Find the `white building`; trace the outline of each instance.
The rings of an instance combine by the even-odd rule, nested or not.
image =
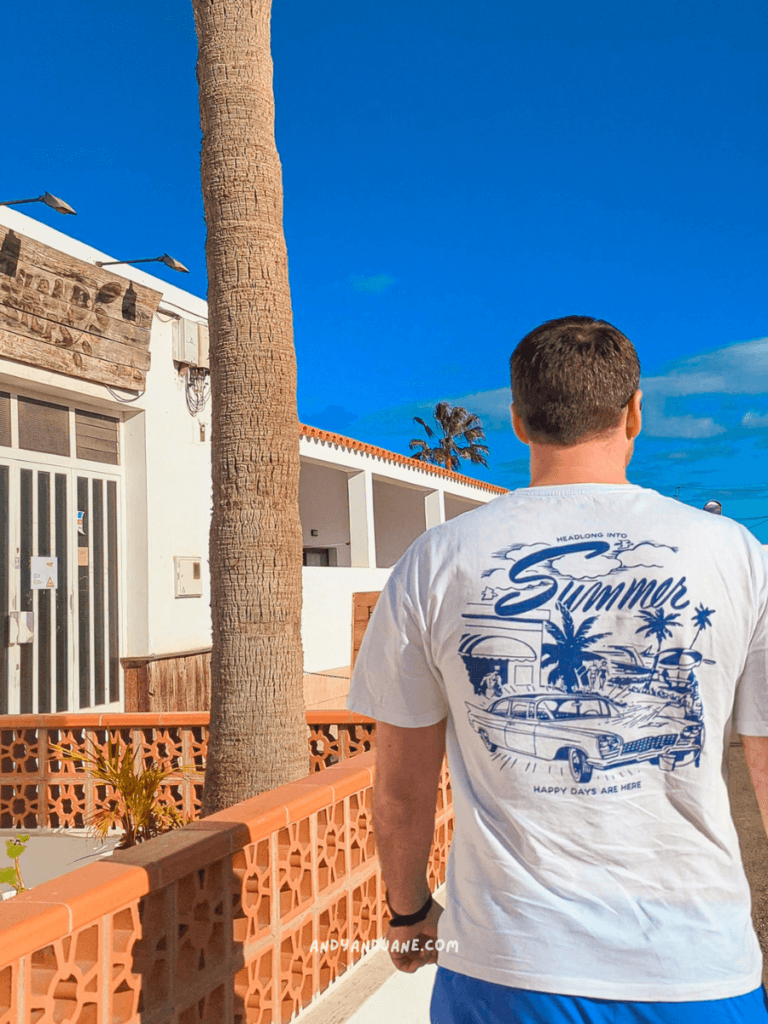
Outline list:
[[[128,708],[181,707],[190,678],[205,676],[210,642],[210,591],[207,555],[211,502],[210,463],[210,407],[207,401],[207,309],[204,301],[131,265],[101,270],[96,264],[112,258],[9,208],[0,208],[0,616],[8,624],[6,643],[0,647],[0,714],[126,708],[126,676],[132,672]],[[300,501],[305,550],[303,635],[307,673],[349,665],[352,637],[352,594],[379,591],[395,561],[421,531],[491,499],[503,490],[346,438],[303,426],[300,447],[302,465]],[[168,689],[150,705],[137,698],[135,687]]]

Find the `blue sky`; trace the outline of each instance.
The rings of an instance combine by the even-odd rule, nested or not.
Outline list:
[[[403,452],[419,430],[411,422],[441,399],[466,404],[484,419],[491,449],[490,468],[472,474],[511,488],[526,483],[526,453],[507,425],[507,363],[517,339],[544,319],[577,312],[609,319],[634,341],[641,356],[647,417],[631,473],[633,480],[698,505],[713,496],[768,543],[768,472],[768,358],[766,166],[768,9],[757,1],[645,0],[641,3],[492,0],[391,0],[387,5],[276,0],[273,12],[277,137],[284,168],[285,212],[299,367],[299,413],[304,421]],[[199,133],[192,10],[185,2],[113,4],[82,0],[63,16],[50,0],[35,0],[4,12],[6,100],[2,128],[1,199],[51,190],[75,206],[79,215],[65,220],[41,206],[27,212],[123,259],[169,251],[193,271],[184,281],[161,267],[158,273],[204,296],[204,225],[199,183]]]

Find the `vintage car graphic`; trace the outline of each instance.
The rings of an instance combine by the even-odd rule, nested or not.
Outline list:
[[[648,760],[669,772],[682,763],[694,763],[698,768],[704,737],[704,728],[700,721],[686,720],[671,707],[624,705],[598,693],[549,694],[506,696],[496,700],[485,708],[466,702],[470,723],[491,752],[502,749],[546,761],[567,761],[575,782],[588,783],[595,769],[604,770]]]

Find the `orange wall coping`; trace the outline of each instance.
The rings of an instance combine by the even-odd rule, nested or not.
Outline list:
[[[209,712],[164,712],[160,713],[146,712],[110,712],[106,713],[69,713],[34,715],[0,715],[0,729],[59,729],[63,727],[104,727],[125,728],[133,725],[138,727],[158,725],[163,726],[208,725],[210,716]]]
[[[159,726],[208,726],[210,718],[210,712],[111,712],[102,714],[90,713],[70,713],[35,715],[0,715],[0,729],[59,729],[69,727],[121,728]],[[310,710],[305,713],[307,724],[369,724],[375,720],[343,708],[327,710]]]

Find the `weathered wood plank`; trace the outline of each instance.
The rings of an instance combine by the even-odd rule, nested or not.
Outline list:
[[[129,390],[144,390],[146,385],[146,373],[141,370],[112,363],[76,351],[61,349],[32,338],[26,338],[0,327],[0,356],[29,365],[37,366],[57,371],[70,376]]]
[[[46,344],[54,345],[59,348],[77,351],[123,365],[142,370],[149,370],[150,362],[147,337],[147,347],[140,347],[134,344],[127,345],[109,338],[97,336],[87,331],[74,328],[28,312],[17,310],[3,304],[0,281],[0,327],[24,337],[34,337]]]
[[[107,269],[101,268],[7,229],[0,228],[0,279],[11,285],[14,294],[37,292],[39,301],[51,302],[49,308],[74,307],[86,313],[100,309],[104,316],[124,326],[147,332],[151,330],[153,316],[161,297],[161,293],[120,276]]]
[[[145,387],[146,371],[150,366],[149,343],[153,316],[162,294],[9,230],[0,228],[0,354],[16,360],[104,384],[139,389]]]
[[[358,592],[352,595],[352,647],[350,665],[354,667],[363,637],[374,608],[381,592]]]
[[[148,346],[150,329],[136,324],[130,317],[122,318],[122,309],[127,289],[119,290],[119,285],[90,294],[78,286],[67,287],[61,291],[64,297],[54,297],[49,291],[62,279],[19,268],[17,276],[13,278],[3,276],[0,268],[0,302],[6,309],[5,315],[17,323],[27,317],[34,317],[67,326],[71,332],[84,331],[98,338],[109,337],[131,348],[144,349]],[[131,314],[133,297],[129,294],[125,312]]]

